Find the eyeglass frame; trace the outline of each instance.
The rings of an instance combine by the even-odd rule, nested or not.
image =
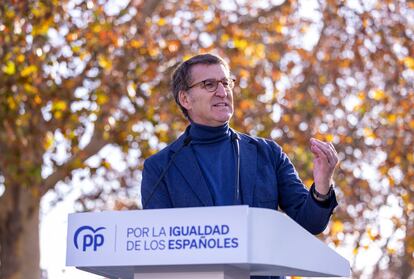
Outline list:
[[[231,90],[234,88],[236,80],[235,78],[224,78],[220,80],[209,78],[211,79],[206,79],[196,83],[192,85],[187,87],[187,90],[202,84],[202,88],[206,89],[207,91],[211,93],[216,92],[219,84],[220,83],[222,84],[225,90]],[[215,89],[211,91],[207,89],[205,83],[208,81],[214,81],[216,84]],[[230,81],[232,82],[232,86],[228,87],[225,86],[223,82],[228,82]]]

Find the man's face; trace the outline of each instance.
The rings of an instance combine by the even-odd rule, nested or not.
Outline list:
[[[200,84],[191,88],[186,91],[181,91],[179,96],[181,105],[186,109],[192,121],[198,124],[215,127],[220,126],[229,121],[233,113],[233,93],[231,89],[226,90],[222,83],[218,83],[217,91],[210,92]],[[221,80],[230,78],[229,73],[223,65],[219,64],[205,65],[207,64],[197,64],[191,67],[191,82],[190,86],[208,79]]]

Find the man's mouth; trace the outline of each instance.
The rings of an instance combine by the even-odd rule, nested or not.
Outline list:
[[[227,103],[221,102],[223,103],[218,103],[213,105],[213,106],[218,107],[226,107],[229,105]]]

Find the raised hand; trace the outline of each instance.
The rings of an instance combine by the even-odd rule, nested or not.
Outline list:
[[[327,194],[332,183],[332,179],[334,171],[339,161],[338,155],[332,143],[328,142],[321,141],[311,137],[310,141],[310,145],[311,151],[314,155],[314,167],[313,172],[315,187],[317,191],[322,194]]]

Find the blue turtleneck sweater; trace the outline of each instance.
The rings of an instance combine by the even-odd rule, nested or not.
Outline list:
[[[190,131],[189,132],[192,138],[191,145],[203,175],[208,185],[215,205],[226,205],[241,204],[235,201],[235,164],[236,160],[234,148],[231,136],[232,132],[229,128],[229,124],[224,124],[223,126],[215,127],[206,126],[194,123],[191,123]]]

